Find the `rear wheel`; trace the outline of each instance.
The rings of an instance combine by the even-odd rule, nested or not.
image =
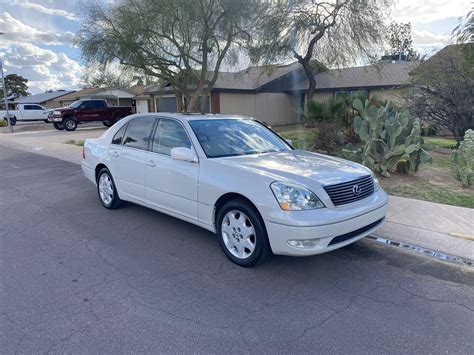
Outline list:
[[[118,115],[114,116],[114,118],[112,122],[112,124],[114,124],[121,120],[123,118],[120,114],[116,114]]]
[[[114,123],[111,121],[104,121],[102,122],[104,126],[109,127],[111,127]]]
[[[73,117],[68,117],[64,119],[62,123],[66,131],[72,131],[76,130],[77,126],[77,122],[75,118]]]
[[[266,230],[262,219],[256,209],[245,200],[233,200],[228,202],[218,211],[217,220],[217,232],[220,244],[224,252],[229,259],[240,266],[247,267],[251,267],[262,263],[271,253]]]
[[[12,127],[13,126],[16,124],[17,120],[15,116],[10,116],[9,123]],[[4,119],[6,120],[6,116]]]
[[[53,127],[58,130],[64,130],[64,127],[62,123],[58,122],[53,122]]]
[[[97,176],[97,188],[99,199],[101,203],[105,208],[110,209],[115,209],[120,207],[123,205],[123,201],[119,197],[112,176],[107,168],[102,168],[99,172]]]

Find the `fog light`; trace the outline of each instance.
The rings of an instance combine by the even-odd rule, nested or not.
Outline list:
[[[311,248],[316,247],[319,243],[319,239],[309,239],[305,240],[288,240],[287,242],[290,246],[303,249],[306,248]]]

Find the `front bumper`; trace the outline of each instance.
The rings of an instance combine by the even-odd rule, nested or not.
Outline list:
[[[388,206],[388,198],[381,202],[362,212],[351,214],[346,210],[344,219],[335,221],[327,220],[323,223],[316,225],[289,225],[284,223],[266,220],[265,223],[271,248],[274,254],[300,256],[316,255],[334,250],[343,247],[356,241],[370,234],[376,230],[382,225]],[[300,245],[300,247],[290,245],[288,241],[298,241],[291,243]],[[302,247],[299,241],[305,241],[306,246]]]
[[[48,117],[48,121],[51,122],[62,122],[62,116],[55,115],[51,115],[49,116]]]

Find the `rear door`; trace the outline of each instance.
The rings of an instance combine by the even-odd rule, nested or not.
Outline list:
[[[81,121],[97,121],[102,120],[103,115],[106,113],[106,105],[105,101],[101,100],[89,100],[82,102],[80,106],[75,110],[75,114],[77,118]]]
[[[194,162],[182,161],[175,160],[171,158],[171,148],[184,147],[194,149],[187,133],[183,125],[177,120],[169,118],[160,118],[156,128],[151,146],[151,150],[147,155],[147,165],[145,169],[145,193],[146,201],[150,206],[161,208],[191,219],[198,220],[198,215],[197,200],[199,164]]]
[[[49,112],[42,107],[42,106],[34,104],[25,104],[23,105],[23,109],[21,112],[21,119],[28,120],[38,120],[47,119],[48,113]]]
[[[145,168],[147,161],[147,154],[150,147],[152,133],[155,125],[156,118],[151,116],[144,116],[133,119],[129,122],[117,132],[109,146],[110,168],[120,196],[132,200],[143,202],[144,196],[144,178]]]

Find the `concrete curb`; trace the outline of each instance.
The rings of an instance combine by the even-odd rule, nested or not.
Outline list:
[[[449,254],[427,248],[407,243],[397,241],[375,236],[370,235],[365,238],[366,240],[399,248],[417,253],[422,254],[428,257],[434,258],[441,261],[453,263],[469,268],[474,270],[474,260],[469,259],[451,255]]]

